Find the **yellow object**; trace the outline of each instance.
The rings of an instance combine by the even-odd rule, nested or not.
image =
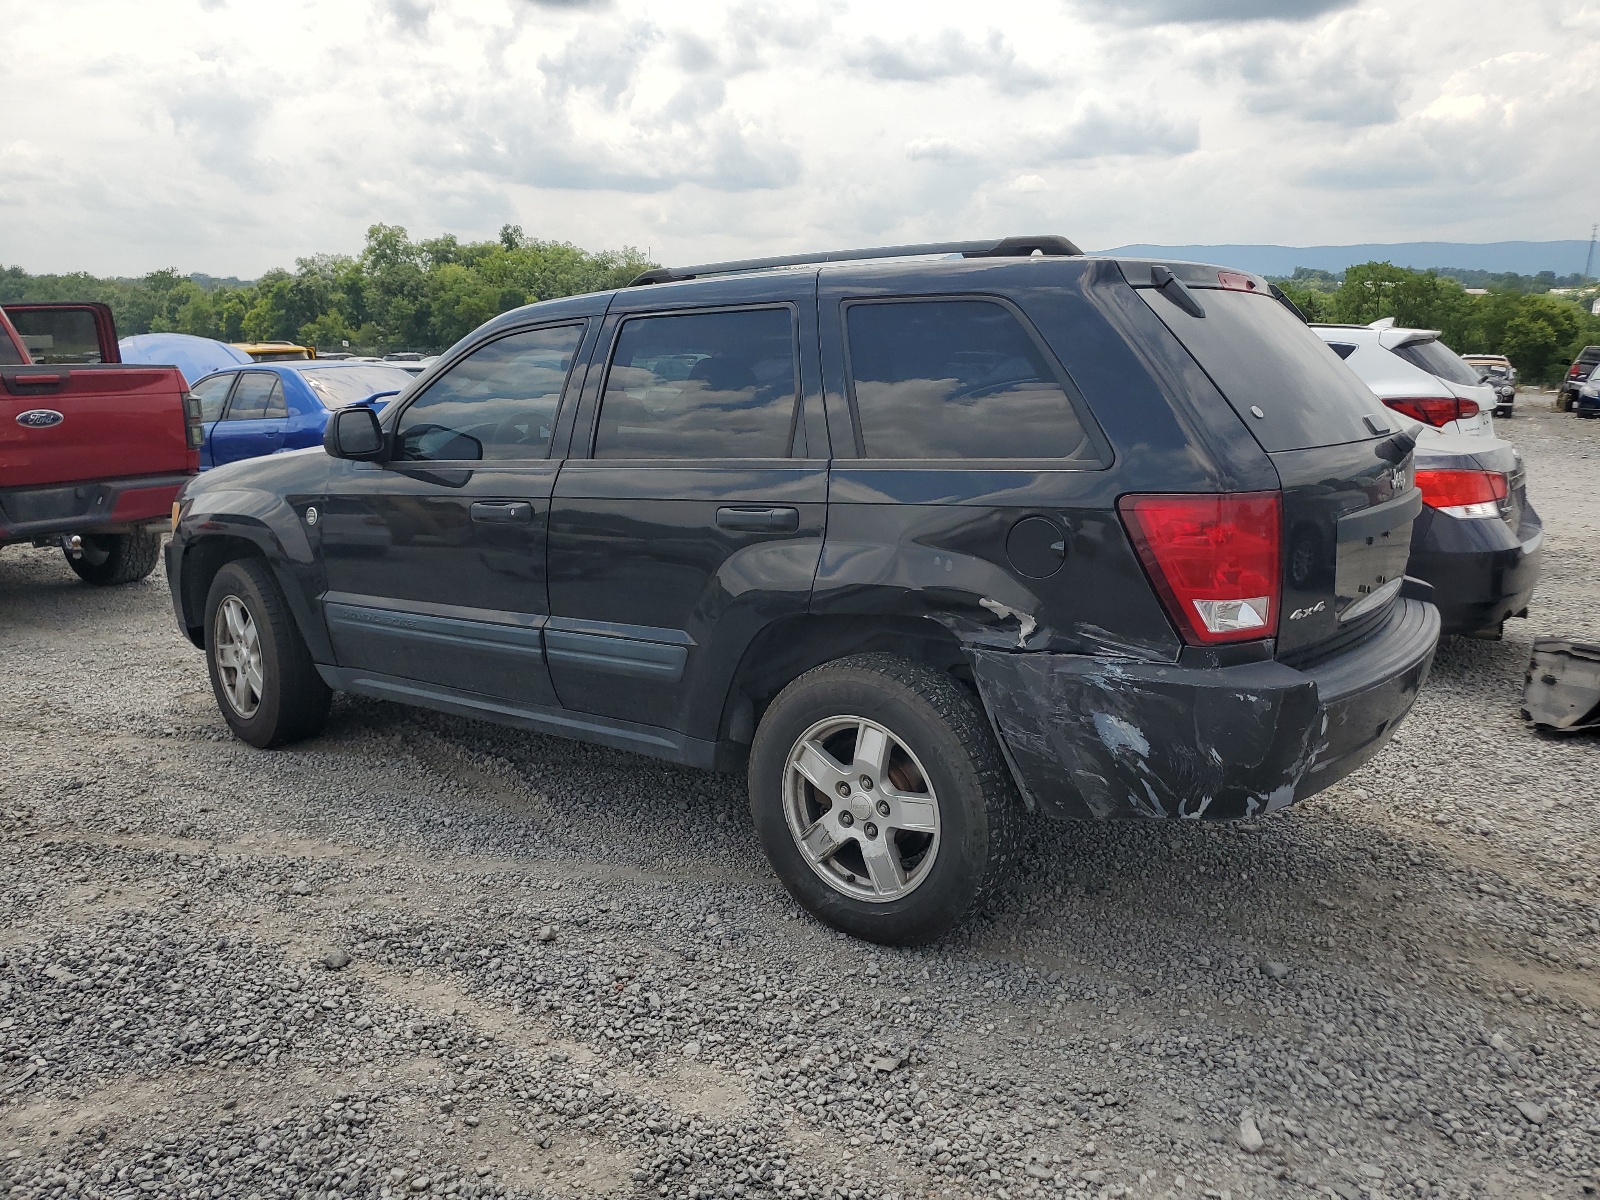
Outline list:
[[[175,533],[179,523],[180,515],[180,502],[174,501],[171,508],[171,532]]]
[[[284,341],[266,341],[268,342],[232,343],[235,348],[244,351],[256,362],[293,361],[312,359],[316,357],[315,349]]]

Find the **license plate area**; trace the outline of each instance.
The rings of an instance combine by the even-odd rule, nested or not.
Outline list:
[[[1421,493],[1414,488],[1400,498],[1347,515],[1339,520],[1335,578],[1336,612],[1341,623],[1361,616],[1391,600],[1400,591],[1409,559],[1412,523],[1422,508]]]

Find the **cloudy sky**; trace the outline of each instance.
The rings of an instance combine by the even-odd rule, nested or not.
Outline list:
[[[403,223],[414,234],[490,238],[504,223],[594,249],[634,244],[665,261],[1021,232],[1064,232],[1089,249],[1132,242],[1321,244],[1366,241],[1584,238],[1600,206],[1600,2],[1508,0],[674,0],[0,0],[0,265],[130,274],[163,266],[248,277],[315,251],[355,251],[371,222]]]

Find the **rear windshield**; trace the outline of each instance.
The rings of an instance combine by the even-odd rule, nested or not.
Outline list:
[[[410,385],[414,375],[404,370],[374,364],[370,366],[330,367],[301,370],[301,374],[325,408],[332,409],[348,406],[379,392],[399,391]]]
[[[1362,420],[1365,415],[1382,413],[1375,396],[1323,340],[1271,296],[1230,290],[1197,289],[1194,293],[1207,314],[1202,318],[1191,317],[1153,288],[1141,288],[1137,291],[1187,348],[1267,452],[1282,451],[1371,439],[1374,435]]]
[[[93,311],[84,307],[27,311],[13,311],[8,314],[35,364],[100,363],[102,359],[98,328]]]
[[[1404,360],[1446,381],[1464,385],[1474,385],[1480,383],[1480,371],[1435,338],[1409,343],[1393,348],[1392,352]]]

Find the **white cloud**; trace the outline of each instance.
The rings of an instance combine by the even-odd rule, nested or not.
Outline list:
[[[371,222],[403,223],[418,236],[492,237],[503,223],[596,248],[638,244],[665,260],[696,261],[799,249],[1057,229],[1083,244],[1538,239],[1586,232],[1600,153],[1600,15],[1548,0],[1513,6],[1485,0],[1025,0],[1002,6],[923,0],[914,10],[873,0],[541,0],[280,0],[268,22],[252,4],[214,0],[75,0],[68,20],[58,4],[7,8],[7,69],[0,73],[0,264],[132,274],[161,266],[247,276],[316,251],[354,251]]]

